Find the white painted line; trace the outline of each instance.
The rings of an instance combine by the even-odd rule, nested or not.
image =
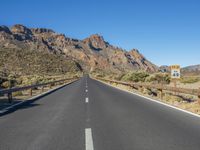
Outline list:
[[[85,91],[88,92],[87,88]]]
[[[86,97],[85,102],[88,103],[89,103],[89,99],[90,98]]]
[[[192,115],[196,117],[199,117],[200,119],[200,115],[193,113],[189,111],[185,110],[182,109],[168,104],[154,99],[148,97],[135,93],[132,92],[124,89],[118,88],[120,87],[116,87],[114,86],[99,80],[96,80],[103,83],[111,87],[113,87],[120,90],[124,91],[131,94],[136,95],[149,100],[153,102],[158,103],[165,106],[178,110],[188,114]]]
[[[92,135],[92,131],[91,128],[86,128],[85,131],[85,149],[88,150],[94,150],[93,141]]]

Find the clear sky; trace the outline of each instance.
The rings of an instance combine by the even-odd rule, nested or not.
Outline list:
[[[63,33],[67,36],[80,39],[84,39],[91,34],[98,33],[104,36],[105,40],[112,44],[123,48],[129,50],[136,47],[149,60],[158,65],[164,65],[179,64],[183,66],[196,64],[200,64],[200,0],[1,0],[0,6],[0,24],[3,25],[11,26],[15,24],[23,24],[29,27],[43,27],[50,28],[60,33]]]

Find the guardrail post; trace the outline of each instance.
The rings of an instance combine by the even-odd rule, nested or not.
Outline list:
[[[159,93],[159,97],[162,101],[163,97],[163,90],[162,89],[158,89]]]
[[[7,97],[8,95],[8,102],[11,103],[12,103],[13,99],[12,96],[12,92],[8,93]]]
[[[33,93],[32,92],[32,88],[30,88],[30,95],[31,97]]]
[[[198,102],[200,106],[200,94],[198,97]]]
[[[198,98],[198,102],[200,105],[200,89],[199,87]]]
[[[42,92],[44,92],[44,86],[42,86],[41,89]]]

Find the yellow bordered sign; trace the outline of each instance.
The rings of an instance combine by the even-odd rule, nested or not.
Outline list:
[[[170,65],[171,71],[171,78],[174,79],[180,79],[181,75],[180,70],[180,65],[172,65],[171,67]]]

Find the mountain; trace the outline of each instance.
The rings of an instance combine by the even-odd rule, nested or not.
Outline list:
[[[110,72],[121,72],[135,70],[144,70],[150,72],[154,72],[158,70],[157,66],[153,64],[144,57],[139,51],[135,49],[128,51],[122,49],[114,46],[105,41],[103,37],[97,34],[92,35],[86,39],[80,40],[67,37],[63,34],[59,34],[50,29],[40,28],[28,28],[22,25],[18,24],[9,28],[6,26],[0,26],[0,49],[17,49],[23,51],[27,51],[27,50],[31,51],[44,52],[64,58],[69,61],[73,62],[79,66],[78,68],[82,69],[85,71],[93,71],[98,70]]]
[[[182,73],[188,75],[199,75],[200,73],[200,65],[190,65],[192,66],[188,66],[181,69]]]
[[[163,66],[160,66],[158,70],[160,71],[158,72],[162,72],[165,73],[163,72],[169,73],[170,71],[170,66],[165,65],[161,65]]]

